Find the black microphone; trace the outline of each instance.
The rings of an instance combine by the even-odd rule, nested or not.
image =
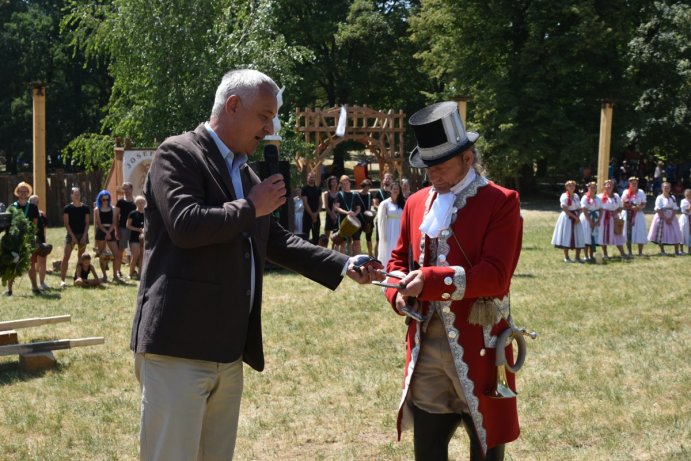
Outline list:
[[[272,144],[264,144],[264,162],[266,175],[267,176],[261,179],[266,179],[275,174],[280,174],[279,150],[277,145]],[[289,201],[287,199],[286,202],[273,212],[274,216],[283,227],[287,229],[292,229],[290,222],[289,216],[292,216],[291,209],[289,206]],[[289,177],[282,177],[286,184],[287,191],[289,187]],[[291,200],[290,205],[293,205]]]
[[[271,144],[265,144],[264,149],[264,160],[266,164],[268,172],[268,176],[275,175],[273,174],[279,173],[279,153],[278,146]]]

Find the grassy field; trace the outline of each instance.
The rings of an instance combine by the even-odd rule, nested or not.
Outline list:
[[[684,319],[691,309],[691,257],[655,257],[658,248],[648,245],[645,251],[652,256],[622,262],[617,259],[606,265],[563,264],[561,251],[549,246],[556,212],[524,210],[525,234],[522,256],[512,286],[513,313],[518,324],[536,330],[541,336],[528,344],[528,359],[518,378],[522,438],[508,446],[506,460],[686,460],[691,458],[691,329]],[[268,273],[264,292],[266,371],[260,374],[247,368],[236,460],[412,460],[412,434],[396,442],[395,417],[400,395],[404,357],[404,323],[389,310],[379,290],[346,281],[333,293],[296,275],[283,272]],[[128,347],[136,289],[135,282],[91,290],[70,288],[33,298],[26,276],[16,286],[13,298],[0,297],[0,320],[71,313],[73,322],[19,330],[21,342],[60,337],[106,336],[106,345],[55,352],[59,367],[36,376],[20,372],[17,357],[0,357],[0,460],[129,460],[136,459],[140,392],[132,371],[133,359]],[[451,444],[451,459],[467,460],[467,440],[460,431]],[[59,242],[63,230],[51,229],[48,240]],[[58,277],[48,276],[49,285],[58,286]],[[57,258],[63,249],[57,246],[52,257]]]

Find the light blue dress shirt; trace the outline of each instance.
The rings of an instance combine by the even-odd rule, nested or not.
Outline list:
[[[204,126],[211,136],[224,159],[229,172],[235,193],[236,199],[245,199],[240,172],[240,167],[247,162],[247,156],[243,155],[237,156],[227,147],[210,126],[207,121]],[[255,265],[252,242],[251,238],[247,238],[250,244],[251,266],[251,289],[250,312],[253,306],[255,295]]]

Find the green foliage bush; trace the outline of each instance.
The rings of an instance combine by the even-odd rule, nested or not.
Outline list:
[[[24,213],[13,207],[9,207],[7,211],[12,215],[11,225],[5,232],[0,241],[0,276],[2,281],[2,285],[5,286],[11,281],[20,276],[29,269],[31,256],[34,250],[34,226],[24,215]]]

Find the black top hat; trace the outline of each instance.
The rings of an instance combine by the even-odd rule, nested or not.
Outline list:
[[[425,168],[442,163],[472,146],[479,139],[479,134],[475,132],[466,132],[458,110],[457,103],[450,101],[437,103],[426,107],[411,116],[409,122],[413,129],[418,144],[411,153],[409,159],[411,166],[418,168]]]

